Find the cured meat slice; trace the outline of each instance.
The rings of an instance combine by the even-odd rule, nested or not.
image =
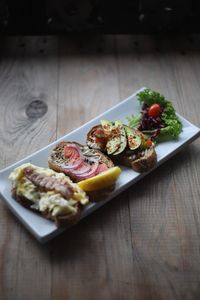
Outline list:
[[[49,176],[45,174],[40,174],[36,172],[35,171],[35,170],[29,167],[28,167],[24,169],[24,173],[25,177],[29,180],[36,186],[40,188],[41,190],[50,191],[54,190],[62,195],[64,198],[69,199],[70,199],[73,193],[72,187],[71,187],[66,183],[68,182],[64,182],[56,178]]]

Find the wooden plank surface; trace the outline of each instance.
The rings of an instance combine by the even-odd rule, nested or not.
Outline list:
[[[57,53],[57,40],[53,39],[49,40],[48,45],[40,38],[25,39],[19,38],[14,38],[4,41],[2,45],[2,53],[0,66],[1,80],[1,91],[0,95],[1,109],[0,131],[1,141],[0,145],[1,151],[1,167],[4,167],[20,159],[53,141],[56,137],[56,121],[57,113],[56,109],[58,73],[57,66],[57,56],[53,55]],[[51,263],[49,259],[49,248],[42,249],[18,221],[12,215],[1,201],[0,205],[1,223],[1,250],[0,254],[1,268],[1,282],[0,299],[50,299],[51,293]],[[35,101],[42,101],[47,104],[48,109],[45,115],[41,115],[41,109],[28,109]],[[45,51],[45,53],[39,51],[41,46]]]
[[[13,216],[0,201],[0,299],[73,299],[124,299],[200,299],[200,255],[199,251],[200,235],[200,197],[199,186],[200,170],[198,166],[200,158],[200,141],[197,140],[138,183],[77,225],[45,245],[40,245]],[[148,36],[84,36],[75,38],[69,37],[13,37],[1,39],[0,50],[0,150],[0,163],[2,168],[31,153],[103,112],[141,87],[146,86],[159,91],[172,100],[178,112],[200,127],[199,108],[200,84],[199,86],[200,71],[199,36],[167,37],[163,38]]]

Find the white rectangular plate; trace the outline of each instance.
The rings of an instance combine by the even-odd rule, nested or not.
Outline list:
[[[1,197],[12,211],[21,221],[30,232],[41,242],[45,242],[51,239],[67,228],[58,229],[54,223],[31,211],[18,204],[11,196],[11,184],[8,178],[9,175],[12,170],[23,163],[29,162],[42,167],[47,167],[47,159],[54,145],[62,140],[75,141],[85,144],[86,134],[92,127],[100,123],[100,119],[115,120],[120,119],[122,122],[127,123],[126,117],[132,114],[138,114],[140,111],[140,105],[136,98],[137,92],[115,106],[74,131],[62,137],[53,143],[18,162],[4,169],[0,173],[0,191]],[[173,155],[182,149],[182,147],[196,139],[200,134],[200,129],[179,115],[183,125],[183,130],[178,140],[164,142],[156,146],[156,150],[158,159],[158,162],[154,169]],[[130,169],[123,167],[122,173],[117,183],[115,190],[103,201],[99,203],[89,204],[84,210],[82,214],[82,219],[130,186],[131,185],[136,182],[147,174],[140,174]],[[143,87],[140,91],[144,89]]]

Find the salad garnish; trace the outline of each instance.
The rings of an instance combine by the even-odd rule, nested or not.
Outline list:
[[[168,100],[162,95],[158,92],[149,89],[145,89],[137,94],[138,100],[140,101],[142,108],[140,115],[132,116],[128,117],[128,125],[133,128],[135,127],[141,131],[149,136],[151,140],[157,141],[157,142],[163,139],[177,139],[182,131],[182,124],[178,117],[177,118],[176,112],[173,106],[171,101]]]

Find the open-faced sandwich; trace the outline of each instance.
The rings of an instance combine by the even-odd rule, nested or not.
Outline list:
[[[107,154],[112,160],[120,163],[126,166],[130,167],[134,170],[138,172],[145,172],[153,168],[157,162],[157,158],[155,150],[155,146],[153,142],[144,134],[137,129],[131,128],[123,124],[119,121],[111,122],[105,120],[101,120],[101,125],[98,125],[92,128],[87,135],[87,144],[90,148],[99,150]]]
[[[57,172],[62,172],[71,178],[73,181],[78,182],[81,187],[87,192],[89,196],[91,201],[104,200],[104,197],[108,194],[114,189],[116,181],[119,176],[121,172],[120,167],[115,167],[111,159],[100,151],[95,149],[90,149],[87,145],[82,145],[76,142],[63,141],[56,145],[53,149],[49,157],[48,162],[50,168]]]
[[[69,224],[73,224],[79,221],[81,210],[88,202],[88,198],[86,194],[78,184],[72,182],[71,179],[62,173],[58,173],[50,169],[36,166],[29,163],[27,163],[18,167],[10,174],[9,178],[12,182],[12,195],[15,200],[24,206],[40,213],[45,217],[54,221],[58,227]]]

